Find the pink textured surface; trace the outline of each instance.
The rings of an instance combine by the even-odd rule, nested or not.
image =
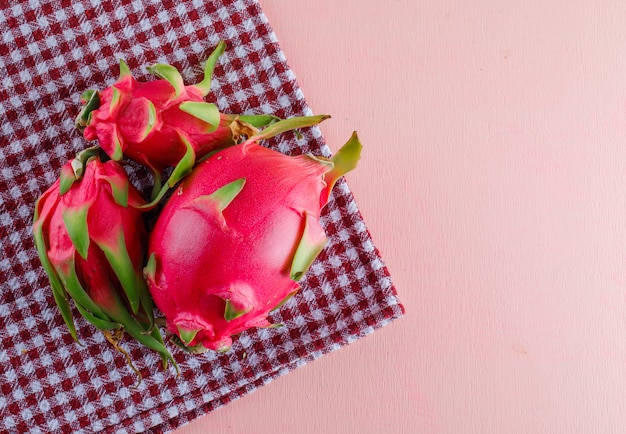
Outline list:
[[[437,1],[344,1],[260,0],[313,111],[333,113],[333,121],[320,127],[333,150],[352,129],[358,129],[366,147],[361,167],[347,178],[375,241],[383,253],[407,310],[406,317],[369,337],[317,361],[179,430],[183,433],[317,433],[621,433],[626,425],[626,252],[626,7],[623,2],[449,0]]]

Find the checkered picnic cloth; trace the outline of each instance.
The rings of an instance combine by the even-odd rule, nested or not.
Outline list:
[[[169,346],[182,372],[178,378],[172,368],[163,372],[157,354],[129,340],[123,342],[145,380],[136,388],[136,376],[98,330],[75,314],[81,346],[73,342],[54,303],[52,293],[33,244],[31,228],[34,200],[54,182],[62,165],[87,144],[73,125],[83,90],[106,88],[118,77],[118,58],[125,58],[136,78],[147,79],[143,65],[166,62],[177,66],[188,83],[200,81],[202,64],[220,39],[227,40],[228,48],[216,67],[210,100],[226,113],[273,113],[281,117],[312,114],[256,0],[113,0],[4,0],[0,6],[0,121],[0,276],[0,432],[166,432],[252,391],[279,376],[367,334],[401,316],[403,312],[388,273],[376,249],[345,181],[339,181],[321,219],[331,241],[307,274],[299,294],[272,315],[272,321],[286,325],[278,329],[249,330],[237,338],[230,353],[191,355]],[[319,129],[310,127],[301,138],[287,132],[265,144],[288,154],[311,153],[330,156]],[[147,189],[149,176],[134,173],[134,183]]]

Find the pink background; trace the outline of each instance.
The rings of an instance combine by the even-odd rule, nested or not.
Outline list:
[[[178,433],[508,433],[622,433],[626,428],[626,98],[626,3],[618,1],[387,0],[260,0],[313,111],[334,115],[321,128],[334,151],[357,129],[365,147],[362,162],[347,178],[370,230],[390,270],[407,312],[404,318],[180,429]]]

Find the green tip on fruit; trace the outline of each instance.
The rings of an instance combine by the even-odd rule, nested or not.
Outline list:
[[[87,259],[87,253],[89,248],[90,240],[87,223],[87,216],[89,205],[76,208],[68,208],[62,212],[62,218],[67,232],[76,250],[83,259]]]
[[[37,211],[33,228],[34,239],[39,258],[45,271],[48,276],[52,289],[54,300],[69,331],[74,341],[80,343],[78,339],[76,330],[73,319],[72,313],[67,294],[64,289],[60,278],[49,259],[47,255],[47,246],[43,235],[42,222],[38,220]]]
[[[212,103],[202,102],[188,101],[180,104],[178,109],[212,126],[205,131],[210,132],[215,131],[219,125],[220,121],[220,112],[216,105]]]
[[[181,340],[185,345],[189,345],[194,339],[197,334],[200,330],[200,329],[191,330],[181,326],[177,325],[179,336]]]
[[[193,86],[201,92],[203,96],[207,96],[210,90],[213,72],[216,64],[219,58],[224,52],[226,48],[226,42],[222,40],[218,44],[207,60],[205,64],[204,71],[204,77],[202,81]]]
[[[143,270],[143,276],[146,281],[153,283],[155,282],[157,264],[156,263],[156,257],[155,253],[152,253],[149,257],[148,261],[146,265]]]
[[[181,75],[177,69],[173,66],[166,64],[157,64],[147,67],[147,71],[167,81],[171,84],[174,89],[176,97],[180,96],[184,88],[184,84],[183,79]]]
[[[245,178],[241,178],[229,183],[215,191],[212,194],[200,196],[191,201],[188,207],[197,209],[203,213],[208,213],[218,219],[223,230],[228,231],[228,225],[222,212],[223,212],[241,191],[245,183]]]
[[[361,155],[362,146],[359,140],[356,130],[347,142],[335,154],[332,158],[335,167],[331,173],[336,172],[337,174],[337,178],[356,168]],[[328,176],[326,178],[328,181]]]
[[[354,169],[357,165],[361,155],[362,146],[356,132],[354,132],[350,138],[335,154],[331,160],[333,163],[333,168],[325,174],[324,179],[327,185],[323,191],[321,196],[321,200],[326,203],[330,195],[332,189],[339,178]]]
[[[240,317],[248,312],[247,310],[239,310],[234,307],[229,298],[225,300],[224,319],[229,322],[235,319]]]
[[[104,179],[109,185],[111,189],[111,193],[116,204],[120,206],[125,208],[128,206],[129,188],[129,181],[122,177],[118,176],[114,177],[113,176],[109,176]]]
[[[117,234],[112,231],[110,239],[97,241],[97,244],[104,254],[111,268],[117,277],[119,281],[133,313],[137,314],[140,303],[140,291],[148,291],[145,282],[135,272],[134,265],[131,259],[126,245],[124,233],[121,228],[117,228]]]
[[[81,96],[81,100],[84,104],[81,110],[77,116],[75,120],[75,124],[76,128],[82,132],[89,123],[91,119],[91,112],[99,108],[101,103],[99,93],[94,90],[86,90]]]
[[[185,153],[181,159],[174,168],[167,182],[167,186],[171,188],[188,174],[190,173],[196,161],[196,156],[195,151],[190,141],[185,137],[181,134],[179,134],[179,138],[185,145],[186,149]]]
[[[113,138],[113,152],[111,156],[111,159],[115,161],[121,161],[123,158],[123,154],[122,143],[120,139],[116,129],[114,129]]]
[[[60,183],[59,194],[64,195],[71,187],[76,180],[75,174],[73,169],[71,165],[65,165],[61,168],[60,179]]]
[[[130,69],[129,68],[126,62],[122,59],[120,59],[119,64],[119,69],[120,71],[118,81],[122,80],[126,77],[131,75]]]
[[[304,275],[317,256],[318,256],[327,244],[327,238],[323,230],[316,222],[314,217],[305,211],[304,224],[304,229],[292,261],[290,272],[290,278],[295,281],[299,281]]]
[[[148,135],[152,132],[156,123],[157,117],[156,109],[153,103],[146,99],[147,111],[147,115],[145,121],[145,125],[140,138],[139,141],[145,140]]]
[[[245,184],[245,178],[240,178],[220,188],[208,196],[218,204],[218,208],[222,211],[227,207],[242,190]]]
[[[112,87],[111,99],[109,107],[109,113],[112,117],[120,104],[121,99],[121,95],[120,91],[116,87]]]

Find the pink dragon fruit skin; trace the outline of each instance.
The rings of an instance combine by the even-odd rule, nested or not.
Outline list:
[[[215,105],[205,102],[203,93],[196,86],[183,86],[181,76],[173,69],[168,71],[172,80],[181,80],[177,87],[165,79],[147,82],[139,82],[122,66],[122,72],[117,82],[99,94],[100,106],[91,112],[91,116],[84,129],[84,135],[87,140],[98,140],[100,145],[112,159],[120,160],[124,157],[159,171],[171,166],[177,166],[191,147],[195,159],[215,149],[235,144],[237,140],[236,134],[253,134],[255,130],[250,125],[242,123],[234,117],[220,114]],[[156,65],[152,71],[162,71],[166,65]]]
[[[35,242],[43,267],[49,277],[55,301],[74,340],[78,341],[69,301],[71,297],[79,313],[100,330],[123,330],[144,345],[158,352],[166,365],[172,359],[157,328],[153,324],[153,304],[141,273],[147,237],[142,211],[138,209],[146,202],[130,183],[124,170],[116,161],[101,161],[97,147],[84,151],[62,168],[60,178],[40,197],[35,206],[33,229]]]
[[[258,133],[257,127],[265,127],[280,120],[274,115],[233,115],[220,113],[215,104],[203,101],[209,92],[214,68],[218,59],[226,49],[226,43],[221,40],[205,64],[204,78],[200,83],[186,86],[180,73],[175,67],[165,64],[156,64],[146,69],[162,79],[140,83],[133,77],[124,61],[120,61],[120,75],[118,80],[110,87],[101,92],[91,90],[84,93],[82,99],[85,105],[76,120],[76,126],[81,130],[87,140],[97,140],[104,151],[114,160],[119,161],[126,157],[151,169],[155,178],[155,187],[152,194],[153,204],[157,203],[165,193],[186,175],[198,161],[209,153],[241,142],[243,138],[250,137]],[[322,121],[326,117],[303,117],[300,126],[310,126]],[[165,186],[161,186],[161,172],[168,167],[175,167]]]
[[[232,336],[252,327],[272,327],[267,318],[270,312],[299,290],[298,282],[328,241],[319,222],[320,212],[327,201],[332,187],[338,178],[355,167],[360,156],[361,146],[355,134],[332,159],[304,155],[290,157],[257,144],[254,137],[244,143],[217,152],[201,163],[179,184],[162,210],[150,236],[148,264],[144,271],[150,292],[158,308],[164,313],[169,331],[180,339],[180,343],[193,353],[208,349],[227,351],[232,343]]]
[[[248,133],[255,131],[251,127],[239,122],[236,117],[221,115],[215,105],[204,101],[204,97],[208,94],[213,70],[218,58],[225,51],[225,42],[220,42],[206,63],[204,80],[196,85],[185,86],[181,74],[172,66],[158,63],[146,69],[162,79],[154,81],[140,82],[133,77],[124,61],[120,61],[120,75],[115,84],[101,92],[87,91],[83,96],[83,101],[86,105],[77,118],[77,127],[82,130],[87,140],[98,140],[101,147],[112,159],[119,161],[125,156],[157,171],[179,164],[186,154],[193,154],[194,159],[216,147],[232,145],[237,141],[233,134],[238,128]]]

